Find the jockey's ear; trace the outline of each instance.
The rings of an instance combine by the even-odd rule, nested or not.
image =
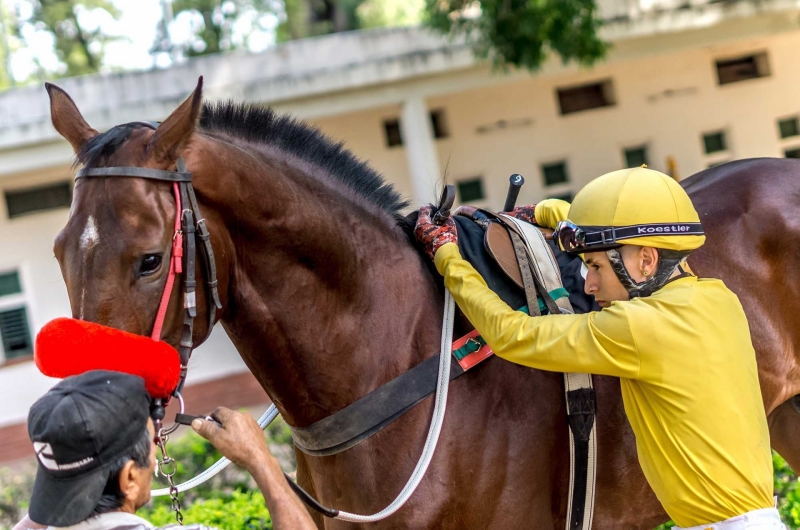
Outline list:
[[[172,164],[181,156],[181,152],[188,144],[198,122],[202,105],[202,93],[203,77],[201,76],[193,93],[163,122],[159,126],[149,143],[148,147],[153,158],[158,162],[166,164]]]
[[[643,273],[646,272],[646,274],[642,274],[647,278],[650,278],[656,273],[659,260],[659,255],[657,249],[650,247],[641,247],[640,253],[642,269]]]
[[[64,137],[71,145],[76,155],[87,141],[98,135],[98,131],[92,128],[84,119],[71,97],[62,88],[50,83],[44,83],[50,99],[51,120],[56,131]]]
[[[634,245],[623,245],[620,252],[623,257],[628,274],[637,282],[643,281],[653,276],[656,272],[659,260],[658,250],[654,248]]]

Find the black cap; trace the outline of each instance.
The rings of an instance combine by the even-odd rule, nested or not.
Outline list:
[[[100,499],[110,474],[110,465],[130,451],[147,427],[150,398],[142,378],[117,372],[96,370],[65,379],[57,384],[31,407],[28,418],[28,432],[39,462],[29,509],[29,517],[38,524],[62,527],[74,525],[87,519]]]

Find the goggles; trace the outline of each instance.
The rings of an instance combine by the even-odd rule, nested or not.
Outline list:
[[[618,248],[626,240],[643,237],[662,236],[699,236],[704,235],[701,223],[659,223],[613,227],[591,226],[581,227],[568,220],[558,222],[553,237],[562,250],[571,253],[580,253],[602,251]]]

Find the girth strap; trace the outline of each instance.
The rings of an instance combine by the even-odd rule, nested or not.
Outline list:
[[[383,429],[434,392],[436,386],[439,357],[438,353],[339,411],[306,427],[292,427],[291,431],[295,446],[303,452],[312,456],[326,456],[336,454],[351,448]],[[449,379],[451,381],[466,373],[458,363],[451,363]]]
[[[591,375],[583,373],[564,373],[564,384],[570,442],[570,475],[566,530],[591,530],[595,496],[596,462],[597,451],[595,426],[596,401]],[[519,233],[525,240],[531,259],[525,261],[533,267],[533,276],[544,286],[544,290],[537,288],[542,296],[551,291],[562,287],[558,266],[540,231],[528,223],[524,223],[503,214],[497,215],[514,229],[510,233],[513,240]],[[573,313],[571,305],[567,297],[557,299],[558,308],[547,304],[551,313],[563,312]]]

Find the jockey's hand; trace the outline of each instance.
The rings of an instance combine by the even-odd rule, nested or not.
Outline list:
[[[418,218],[414,233],[416,237],[424,246],[426,253],[433,259],[437,250],[446,243],[457,243],[457,229],[455,223],[451,218],[447,218],[446,222],[442,225],[434,224],[431,218],[432,214],[432,206],[425,206],[420,209]]]
[[[192,428],[201,436],[210,441],[219,452],[241,467],[251,472],[253,468],[273,458],[267,446],[263,431],[251,415],[234,411],[220,406],[210,416],[222,426],[212,421],[204,420],[199,418],[192,421]]]
[[[518,206],[514,208],[511,212],[504,212],[505,214],[510,216],[522,221],[527,222],[531,224],[536,224],[535,215],[535,205],[527,205],[525,206]]]

